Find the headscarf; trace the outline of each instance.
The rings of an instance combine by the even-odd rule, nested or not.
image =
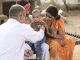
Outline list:
[[[23,6],[26,10],[27,12],[29,10],[31,6],[29,2],[28,4],[27,4]]]

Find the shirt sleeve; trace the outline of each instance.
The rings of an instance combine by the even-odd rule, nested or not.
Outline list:
[[[26,42],[24,45],[24,50],[31,50],[31,48]]]
[[[34,31],[33,27],[32,29],[30,25],[26,25],[24,34],[25,34],[26,41],[31,41],[29,42],[36,43],[38,41],[42,40],[44,36],[44,32],[41,28],[40,31]]]

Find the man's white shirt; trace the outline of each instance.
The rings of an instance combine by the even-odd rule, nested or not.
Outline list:
[[[37,41],[41,40],[44,36],[44,32],[41,28],[41,30],[37,32],[33,30],[30,26],[31,25],[23,24],[19,23],[17,20],[13,19],[8,19],[8,21],[0,26],[0,60],[23,60],[24,58],[24,47],[25,41],[29,41],[33,43],[35,43]]]

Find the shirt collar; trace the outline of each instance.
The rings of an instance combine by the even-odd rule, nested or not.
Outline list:
[[[22,24],[20,22],[15,19],[11,18],[9,18],[8,21],[10,22]]]

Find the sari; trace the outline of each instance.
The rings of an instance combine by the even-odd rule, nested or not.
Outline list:
[[[64,27],[64,23],[63,19],[60,18],[59,20],[55,21],[52,22],[51,26],[48,27],[51,27],[52,31],[53,31],[57,32],[59,27],[61,28],[63,35],[64,33],[62,41],[64,41],[65,44],[63,46],[59,44],[56,40],[56,39],[48,37],[47,35],[46,39],[47,37],[47,42],[50,48],[49,52],[50,54],[50,58],[53,60],[72,60],[73,52],[75,43],[74,39],[70,38],[67,37],[65,33]],[[46,21],[45,19],[44,21]]]

